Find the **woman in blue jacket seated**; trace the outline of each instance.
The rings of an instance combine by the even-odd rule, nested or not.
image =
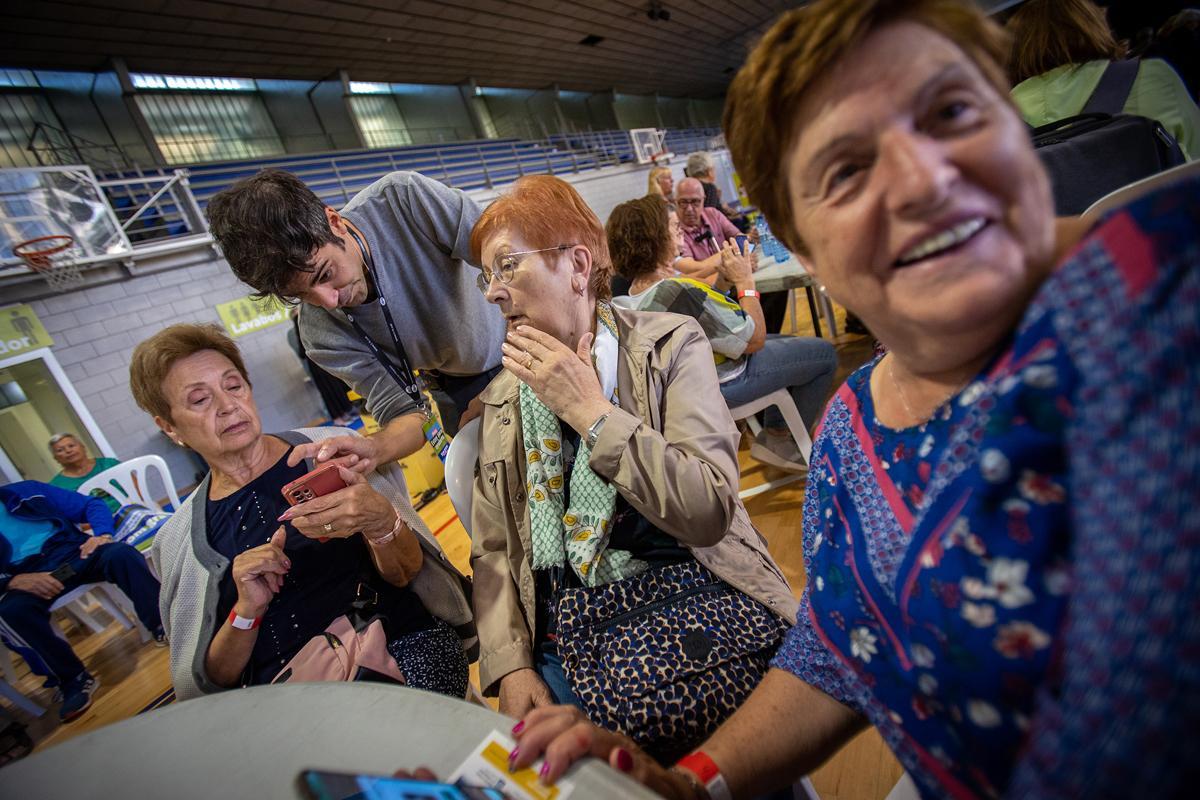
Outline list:
[[[114,519],[104,501],[35,481],[23,481],[0,488],[0,634],[37,669],[45,668],[49,686],[61,686],[63,700],[59,717],[65,722],[77,718],[90,707],[97,682],[64,639],[53,630],[49,610],[55,599],[85,583],[114,582],[133,601],[137,615],[160,646],[165,644],[158,607],[159,584],[148,568],[142,555],[129,545],[112,541]],[[77,526],[84,523],[91,525],[92,535],[84,534]]]

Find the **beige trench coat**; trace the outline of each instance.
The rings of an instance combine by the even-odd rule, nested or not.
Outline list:
[[[591,456],[590,467],[613,484],[639,513],[691,550],[697,560],[728,583],[758,600],[791,624],[798,606],[787,582],[739,499],[738,432],[719,389],[711,348],[698,322],[683,315],[614,309],[619,333],[618,392],[620,405],[607,418]],[[533,666],[533,640],[536,609],[523,447],[520,434],[518,379],[504,371],[479,395],[484,405],[479,468],[475,486],[471,524],[474,610],[480,639],[480,684],[489,696],[498,693],[498,680],[512,671]]]

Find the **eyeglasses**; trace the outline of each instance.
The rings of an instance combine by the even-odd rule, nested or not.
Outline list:
[[[481,267],[480,273],[477,277],[477,286],[482,293],[486,294],[494,276],[504,285],[510,284],[516,271],[524,257],[528,255],[547,252],[560,252],[575,247],[575,244],[563,244],[555,247],[509,253],[498,256],[490,269],[486,266]]]
[[[703,205],[703,199],[676,199],[676,205],[680,206]]]

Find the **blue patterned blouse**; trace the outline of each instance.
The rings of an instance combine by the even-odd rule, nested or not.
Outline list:
[[[804,548],[808,579],[798,619],[773,663],[858,711],[876,726],[926,797],[1174,797],[1200,791],[1200,409],[1200,180],[1190,180],[1149,196],[1105,218],[1045,282],[1004,352],[923,427],[896,431],[877,422],[868,383],[877,361],[855,372],[830,403],[817,436],[804,511]]]

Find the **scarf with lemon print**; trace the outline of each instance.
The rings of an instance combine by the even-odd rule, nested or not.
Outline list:
[[[569,565],[585,586],[593,587],[635,576],[649,566],[626,551],[608,548],[617,494],[616,488],[589,467],[590,449],[583,437],[570,474],[565,477],[562,435],[559,419],[537,398],[530,386],[522,383],[520,387],[520,407],[523,443],[526,457],[527,494],[531,528],[533,569],[542,569]],[[617,402],[616,378],[618,352],[616,323],[610,306],[600,301],[597,305],[596,340],[592,349],[593,362],[605,393],[613,404]],[[564,488],[566,479],[570,481],[570,507],[565,507]]]

